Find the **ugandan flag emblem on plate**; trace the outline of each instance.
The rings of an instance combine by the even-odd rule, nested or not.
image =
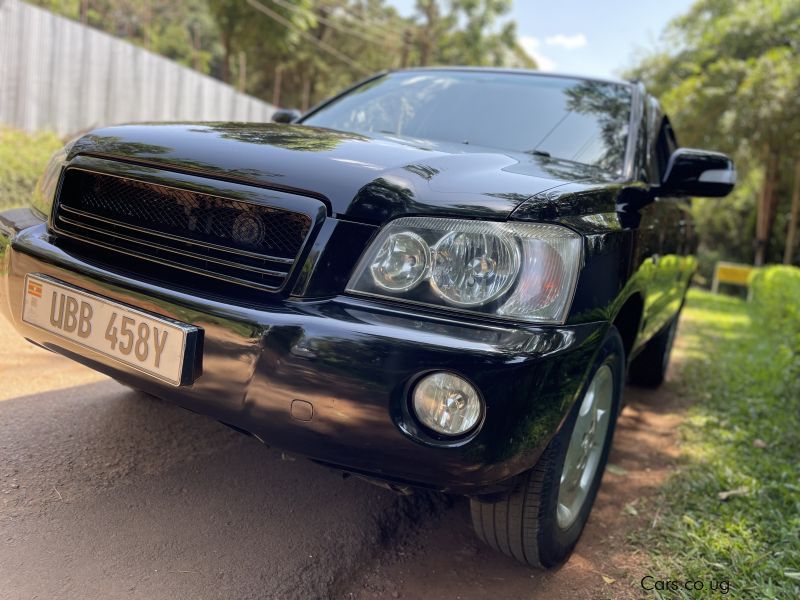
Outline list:
[[[33,281],[29,280],[27,287],[27,293],[31,296],[38,298],[41,298],[42,296],[43,289],[40,283]]]

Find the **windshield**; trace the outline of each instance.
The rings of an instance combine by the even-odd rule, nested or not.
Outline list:
[[[596,166],[616,175],[622,175],[630,112],[631,93],[629,85],[529,74],[436,70],[392,73],[368,82],[302,120],[303,124],[361,133],[381,133],[416,139],[467,144],[497,149],[532,153]]]

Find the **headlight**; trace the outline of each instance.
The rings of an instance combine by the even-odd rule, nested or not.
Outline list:
[[[362,257],[347,287],[347,292],[379,296],[408,302],[445,307],[532,322],[563,322],[568,311],[581,261],[581,238],[577,233],[559,225],[524,223],[505,223],[422,217],[406,217],[395,220],[384,227]]]

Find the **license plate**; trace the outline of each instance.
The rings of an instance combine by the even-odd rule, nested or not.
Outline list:
[[[177,386],[182,383],[188,335],[196,331],[196,327],[152,315],[44,276],[28,274],[25,281],[23,321],[173,385]]]

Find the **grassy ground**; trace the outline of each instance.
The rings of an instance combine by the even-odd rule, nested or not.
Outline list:
[[[740,598],[800,598],[800,385],[798,377],[800,362],[792,335],[765,327],[756,307],[737,299],[692,291],[685,311],[683,332],[686,348],[683,378],[686,396],[697,398],[680,433],[683,466],[663,490],[656,526],[640,540],[654,558],[653,572],[659,579],[679,582],[679,589],[653,590],[657,597],[719,597],[727,587],[729,596]],[[685,590],[685,581],[703,581],[703,591]],[[648,581],[648,587],[656,587],[655,581]]]
[[[17,130],[0,127],[0,210],[24,205],[29,199],[37,181],[44,171],[50,156],[64,144],[55,134],[49,133],[28,134]]]

